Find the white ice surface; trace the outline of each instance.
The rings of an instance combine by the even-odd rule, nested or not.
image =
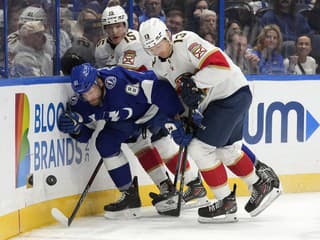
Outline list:
[[[34,230],[19,236],[11,239],[20,240],[54,240],[52,239],[67,240],[76,239],[95,240],[99,239],[110,240],[195,240],[254,240],[320,240],[320,193],[301,193],[299,194],[283,194],[268,208],[257,217],[252,218],[247,214],[243,208],[248,198],[244,197],[238,197],[238,212],[239,222],[226,224],[201,224],[197,222],[197,210],[195,209],[184,211],[179,218],[171,217],[155,216],[129,220],[106,220],[102,215],[89,217],[76,218],[70,227],[67,228],[60,224],[56,224]],[[153,207],[149,207],[147,211],[153,211]]]

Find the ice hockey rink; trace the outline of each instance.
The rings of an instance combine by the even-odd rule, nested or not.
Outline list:
[[[76,218],[68,229],[59,223],[35,230],[11,239],[22,240],[50,240],[54,239],[65,240],[77,239],[94,240],[102,239],[109,240],[166,240],[211,239],[222,240],[226,239],[235,240],[268,240],[272,239],[279,240],[320,240],[320,193],[290,193],[282,194],[272,205],[258,216],[252,219],[243,208],[248,198],[246,197],[238,197],[238,212],[239,222],[226,224],[201,224],[197,222],[197,210],[193,209],[183,211],[180,217],[173,217],[153,216],[154,211],[152,207],[143,208],[143,212],[148,216],[137,219],[125,220],[107,220],[101,215],[88,217]]]

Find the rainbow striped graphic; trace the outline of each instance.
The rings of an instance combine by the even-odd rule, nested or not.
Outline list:
[[[26,185],[27,181],[28,174],[30,173],[30,148],[28,138],[29,125],[30,117],[29,104],[28,97],[23,93],[17,93],[15,96],[15,164],[16,188],[18,188]]]

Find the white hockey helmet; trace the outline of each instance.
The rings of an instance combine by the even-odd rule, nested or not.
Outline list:
[[[149,18],[151,19],[145,21],[141,23],[139,30],[140,35],[144,48],[148,49],[153,47],[159,43],[164,39],[166,39],[170,41],[168,33],[168,29],[164,22],[163,22],[158,18]]]
[[[112,24],[124,22],[127,27],[128,25],[128,17],[125,11],[121,6],[117,5],[118,6],[106,7],[102,14],[101,20],[103,26]]]
[[[24,9],[21,14],[20,14],[18,23],[20,24],[24,24],[25,22],[32,21],[40,21],[45,24],[47,23],[47,17],[46,13],[43,8],[30,6]]]

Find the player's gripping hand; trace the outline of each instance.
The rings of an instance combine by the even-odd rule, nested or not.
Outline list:
[[[182,75],[180,80],[181,82],[181,97],[183,101],[189,108],[193,109],[197,109],[199,104],[203,100],[204,96],[202,91],[198,88],[192,79],[190,75],[184,74],[186,75]]]
[[[83,120],[80,114],[70,111],[66,111],[60,115],[58,121],[58,126],[59,130],[65,133],[74,134],[79,134],[83,124]]]
[[[166,129],[168,130],[171,135],[173,139],[177,144],[182,146],[186,146],[191,142],[192,138],[192,134],[188,134],[186,133],[182,123],[180,120],[171,120],[165,124]]]

